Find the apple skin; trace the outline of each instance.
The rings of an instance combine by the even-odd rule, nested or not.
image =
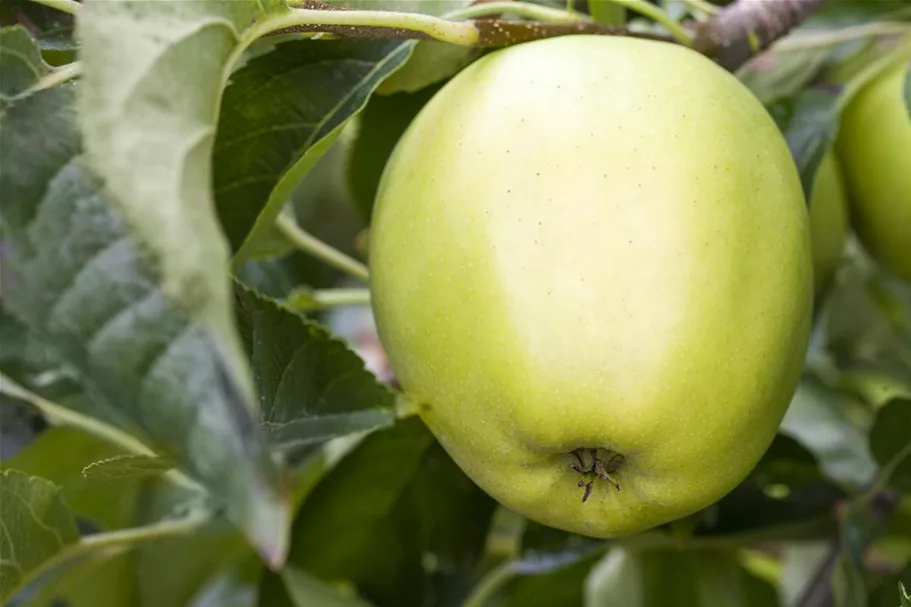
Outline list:
[[[384,172],[376,202],[370,242],[372,300],[379,333],[400,383],[437,439],[469,477],[502,504],[543,524],[594,537],[627,535],[692,513],[715,502],[744,479],[770,444],[796,387],[807,347],[813,293],[808,214],[795,164],[779,130],[759,102],[732,76],[697,53],[676,45],[618,37],[572,36],[527,43],[489,54],[457,75],[423,109],[400,140]],[[571,452],[581,448],[604,448],[625,458],[612,476],[620,490],[597,478],[586,502]]]
[[[911,282],[911,121],[902,94],[903,79],[910,65],[905,61],[878,77],[860,91],[843,111],[837,145],[849,195],[852,224],[866,249],[884,266],[906,281]]]
[[[848,227],[848,215],[846,195],[838,161],[833,151],[829,151],[823,158],[818,170],[810,200],[810,222],[814,276],[814,289],[816,301],[820,301],[828,289],[843,253],[847,237]]]

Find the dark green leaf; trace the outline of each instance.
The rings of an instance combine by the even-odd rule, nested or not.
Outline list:
[[[75,49],[76,45],[73,37],[75,20],[74,16],[56,9],[36,3],[30,0],[5,0],[6,7],[11,21],[21,24],[29,29],[33,34],[40,48],[46,51],[71,51]]]
[[[590,556],[539,575],[524,575],[511,584],[504,607],[553,607],[558,605],[562,607],[582,607],[585,601],[585,589],[586,579],[597,560],[597,556]]]
[[[0,541],[0,601],[5,601],[16,593],[38,569],[61,552],[79,541],[79,535],[72,515],[60,498],[58,487],[49,481],[13,470],[5,470],[0,473],[0,502],[3,506],[0,516],[0,527],[3,531]]]
[[[815,377],[805,376],[800,382],[782,424],[780,432],[795,439],[815,455],[824,473],[830,478],[848,487],[861,487],[870,482],[876,473],[878,467],[870,454],[865,433],[849,420],[848,413],[851,402],[846,394],[828,387]]]
[[[407,59],[413,45],[399,41],[304,41],[282,43],[271,53],[254,59],[233,75],[225,93],[213,156],[215,197],[218,213],[231,245],[240,258],[245,258],[248,252],[240,251],[270,227],[301,180],[330,146],[348,120],[361,110],[378,84]]]
[[[38,49],[25,28],[18,26],[0,28],[0,72],[2,76],[0,80],[0,103],[20,94],[34,84],[50,70],[43,61]]]
[[[612,607],[616,605],[627,607],[674,607],[684,605],[691,607],[712,607],[719,605],[734,607],[773,607],[779,603],[774,587],[752,576],[739,564],[736,553],[724,552],[701,552],[657,551],[633,552],[622,549],[614,549],[594,568],[587,584],[587,607]]]
[[[369,607],[368,603],[364,602],[351,591],[345,592],[322,581],[303,571],[291,567],[287,567],[281,572],[287,592],[297,607]]]
[[[294,526],[290,564],[327,580],[348,579],[356,585],[361,595],[378,604],[402,607],[425,604],[430,601],[432,573],[453,575],[472,572],[483,544],[494,502],[472,483],[449,458],[417,418],[409,418],[388,429],[371,434],[329,472],[313,490],[301,508]],[[424,568],[429,559],[434,565],[432,572]]]
[[[87,483],[83,477],[82,470],[93,462],[106,458],[115,457],[124,453],[122,449],[100,439],[75,429],[64,427],[53,427],[42,433],[37,440],[11,459],[3,463],[3,467],[15,468],[35,476],[39,476],[59,485],[62,497],[76,516],[89,520],[93,525],[103,529],[116,529],[131,525],[140,485],[135,481],[108,483]]]
[[[404,131],[420,110],[440,88],[429,87],[413,94],[402,93],[385,96],[374,96],[367,105],[359,120],[357,134],[349,156],[347,170],[352,196],[365,219],[369,221],[379,181],[388,159],[395,145]]]
[[[236,290],[238,301],[238,320],[244,340],[247,344],[261,405],[262,425],[279,449],[298,453],[305,452],[333,438],[390,425],[394,419],[394,395],[365,369],[362,360],[341,341],[334,337],[320,324],[305,318],[279,303],[238,284]]]
[[[897,398],[886,404],[878,411],[875,423],[869,435],[870,449],[883,471],[889,474],[889,482],[897,488],[911,492],[911,399]]]
[[[901,603],[901,607],[911,607],[911,595],[905,587],[904,582],[899,582],[899,592]]]
[[[83,469],[82,473],[84,478],[92,481],[103,480],[129,479],[140,478],[148,476],[157,476],[173,468],[175,461],[165,457],[134,454],[123,454],[92,462]]]
[[[74,89],[69,85],[40,91],[5,108],[0,129],[0,194],[4,201],[4,227],[10,249],[2,275],[5,303],[80,381],[91,402],[105,411],[106,420],[141,437],[156,449],[176,459],[185,471],[200,481],[227,506],[229,516],[244,529],[268,558],[279,559],[284,550],[286,509],[279,487],[279,479],[269,454],[259,440],[240,371],[231,353],[224,323],[213,322],[214,308],[201,297],[204,313],[191,315],[185,305],[187,292],[175,297],[173,284],[113,208],[108,191],[86,166],[80,154],[80,139],[72,104]]]
[[[903,87],[905,103],[908,110],[909,118],[911,120],[911,63],[909,63],[908,69],[905,78]]]
[[[813,484],[821,480],[821,475],[816,459],[813,454],[797,441],[789,436],[782,434],[778,434],[760,462],[750,474],[750,479],[764,487],[783,485],[788,487]]]
[[[818,169],[824,156],[834,141],[838,126],[839,110],[839,94],[837,90],[815,89],[807,89],[788,102],[791,106],[788,121],[782,128],[798,169],[806,199],[810,200]]]
[[[71,563],[55,573],[49,578],[43,578],[25,603],[30,607],[135,607],[133,600],[134,585],[131,556],[129,552],[118,552],[98,553]]]
[[[831,582],[835,607],[867,607],[867,591],[862,574],[853,566],[848,558],[841,556],[836,563]]]

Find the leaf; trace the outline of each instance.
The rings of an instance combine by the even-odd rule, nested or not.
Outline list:
[[[874,425],[869,436],[870,450],[884,472],[889,472],[888,482],[900,490],[911,492],[911,399],[898,398],[891,401],[879,409]]]
[[[331,470],[312,491],[300,509],[293,530],[293,542],[288,564],[325,580],[346,579],[354,583],[360,595],[381,605],[392,604],[402,607],[424,604],[432,581],[423,564],[429,559],[435,563],[436,579],[443,575],[467,578],[473,574],[483,545],[494,504],[448,457],[419,419],[412,417],[368,436]]]
[[[7,8],[13,20],[25,26],[31,30],[39,47],[45,51],[73,51],[76,47],[73,34],[75,20],[74,16],[56,9],[38,4],[29,0],[6,0]]]
[[[344,593],[340,590],[300,570],[287,566],[281,573],[288,593],[297,607],[370,607],[367,603],[350,593]]]
[[[133,596],[134,586],[131,553],[110,551],[93,554],[85,558],[72,562],[48,579],[42,578],[35,593],[28,596],[28,607],[134,607]]]
[[[133,454],[122,454],[93,462],[82,469],[83,478],[90,480],[102,480],[133,479],[151,476],[156,476],[168,471],[174,467],[174,461],[167,457]]]
[[[778,107],[772,113],[787,114],[787,120],[779,122],[797,166],[801,179],[806,200],[810,201],[816,178],[816,174],[824,156],[829,150],[835,139],[840,111],[838,91],[823,89],[808,89],[791,99],[778,102]],[[781,104],[786,105],[787,109],[783,112]]]
[[[819,380],[811,376],[805,376],[801,380],[780,428],[780,432],[795,439],[815,455],[823,471],[830,478],[848,487],[861,488],[871,481],[877,470],[877,466],[870,453],[864,432],[850,422],[847,416],[849,397],[843,393],[827,387]]]
[[[903,89],[905,102],[906,106],[908,110],[909,118],[911,118],[911,63],[909,63],[908,69],[905,77]]]
[[[127,526],[131,523],[139,494],[140,485],[136,480],[107,485],[87,483],[82,475],[82,469],[93,461],[123,455],[123,449],[71,427],[52,427],[39,435],[36,441],[15,456],[1,464],[5,468],[14,468],[29,474],[47,479],[60,487],[61,494],[74,514],[91,521],[92,525],[104,529],[115,529]]]
[[[590,556],[539,575],[524,575],[511,584],[510,591],[503,607],[574,607],[583,605],[586,578],[597,560],[597,556]]]
[[[277,449],[294,452],[300,455],[331,439],[391,425],[394,420],[394,395],[365,369],[362,360],[341,341],[331,336],[323,326],[301,316],[280,304],[238,284],[236,290],[238,301],[238,320],[251,360],[262,412],[262,427],[272,438]]]
[[[0,103],[7,101],[23,92],[35,83],[43,76],[49,72],[49,68],[41,58],[40,52],[24,27],[20,26],[0,28],[0,70],[3,76],[0,80]]]
[[[654,551],[634,552],[616,547],[611,550],[593,570],[586,584],[586,607],[612,607],[616,605],[627,607],[655,607],[684,605],[694,607],[722,605],[733,607],[773,607],[779,603],[773,587],[748,573],[739,563],[735,552],[698,552]]]
[[[831,582],[835,607],[867,607],[867,592],[861,572],[856,569],[845,556],[841,556],[836,562]]]
[[[911,607],[911,596],[907,590],[902,582],[899,582],[899,592],[901,603],[901,607]]]
[[[431,40],[410,42],[413,50],[406,62],[379,85],[376,92],[382,96],[400,92],[414,92],[447,79],[465,67],[481,54],[481,50],[469,47],[449,44]],[[436,16],[441,16],[469,5],[472,0],[330,0],[330,3],[352,9],[381,10],[397,12],[410,12]]]
[[[626,18],[626,12],[625,7],[609,0],[588,0],[588,4],[589,12],[595,22],[612,26],[620,26],[624,25]]]
[[[831,45],[797,51],[787,52],[771,50],[758,54],[737,71],[736,75],[754,94],[765,105],[800,94],[817,75],[832,55],[833,51]]]
[[[301,180],[331,145],[347,121],[361,110],[378,84],[406,60],[411,51],[411,45],[398,41],[319,41],[299,40],[278,45],[273,52],[254,59],[233,75],[225,94],[213,156],[215,194],[218,213],[232,248],[240,259],[245,259],[253,245],[271,226]]]
[[[207,317],[191,314],[183,296],[173,298],[172,283],[161,273],[164,269],[122,221],[107,190],[80,157],[81,144],[72,104],[74,93],[72,84],[43,90],[8,106],[0,119],[0,197],[4,199],[3,227],[12,251],[4,263],[3,288],[6,304],[78,379],[92,403],[107,412],[104,420],[132,433],[162,453],[175,458],[182,469],[205,485],[225,505],[229,517],[244,530],[269,561],[281,559],[286,539],[287,506],[280,492],[278,473],[256,430],[242,378],[230,352],[229,337]],[[203,308],[212,308],[202,297]]]
[[[772,444],[763,456],[761,460],[750,474],[749,479],[764,487],[769,487],[777,485],[784,485],[788,487],[810,485],[821,481],[821,474],[816,459],[813,454],[797,441],[789,436],[782,434],[777,434]]]
[[[440,88],[430,87],[413,94],[401,93],[385,96],[373,96],[360,117],[355,139],[348,159],[347,174],[352,196],[364,218],[369,222],[379,181],[388,159],[402,134],[420,110]]]
[[[80,541],[72,515],[59,497],[59,488],[49,481],[12,470],[5,470],[0,473],[0,502],[3,506],[0,516],[0,601],[5,601],[15,594],[37,571],[65,549]]]

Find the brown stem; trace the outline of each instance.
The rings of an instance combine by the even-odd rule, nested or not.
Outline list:
[[[692,24],[690,29],[694,34],[693,48],[712,58],[723,67],[731,71],[736,70],[753,56],[765,49],[822,6],[827,0],[737,0],[711,19],[701,23]]]

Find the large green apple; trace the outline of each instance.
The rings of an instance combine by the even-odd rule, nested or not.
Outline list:
[[[834,153],[830,151],[823,158],[818,170],[810,200],[810,220],[814,277],[814,289],[817,300],[823,296],[837,268],[843,252],[847,236],[848,226],[847,202],[840,169]]]
[[[902,63],[876,79],[862,89],[843,112],[837,145],[848,188],[853,225],[867,250],[885,266],[907,281],[911,281],[911,119],[903,98],[903,79],[909,68],[909,63]]]
[[[478,485],[509,507],[544,524],[592,536],[607,537],[635,532],[694,512],[721,498],[746,476],[770,444],[794,390],[807,345],[812,303],[812,266],[807,212],[798,175],[783,137],[758,101],[731,75],[693,51],[670,44],[615,37],[572,36],[528,43],[490,54],[456,76],[422,110],[398,143],[381,180],[371,234],[372,291],[378,329],[398,378],[445,449]]]

